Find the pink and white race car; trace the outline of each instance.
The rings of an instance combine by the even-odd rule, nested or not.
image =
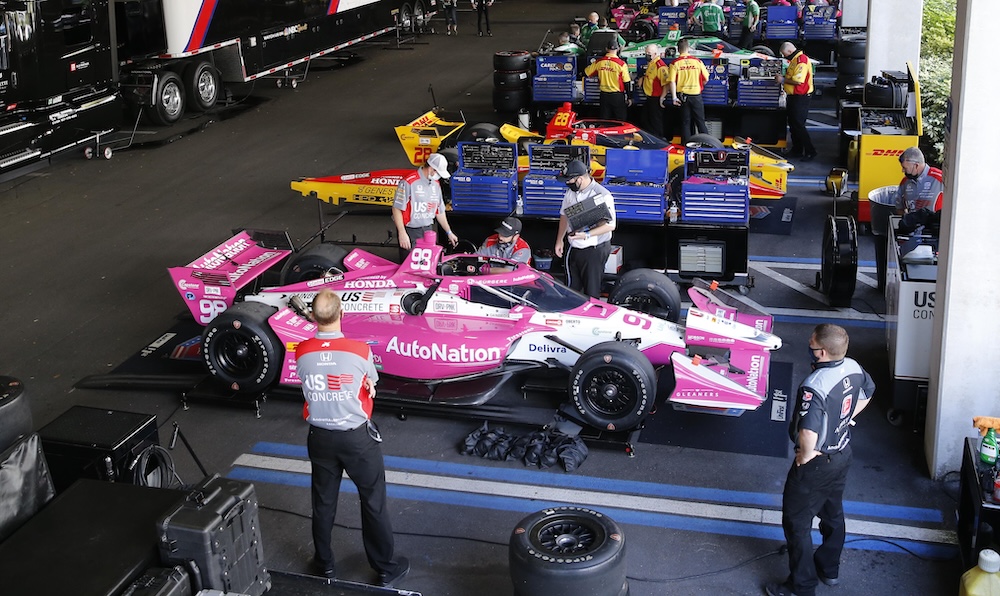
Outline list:
[[[465,406],[483,405],[514,375],[545,369],[567,371],[569,399],[584,422],[599,429],[626,430],[638,426],[654,406],[658,376],[670,400],[686,407],[729,413],[758,408],[766,397],[770,352],[781,347],[781,339],[771,333],[772,317],[745,307],[740,298],[702,284],[688,290],[693,301],[684,326],[677,324],[681,309],[678,288],[666,275],[645,268],[623,274],[606,301],[588,298],[567,288],[548,274],[519,263],[469,254],[444,255],[432,232],[416,243],[404,264],[397,264],[361,249],[323,243],[297,253],[285,248],[268,248],[244,230],[186,266],[169,269],[173,282],[197,321],[204,325],[201,353],[210,373],[235,392],[260,393],[275,384],[297,386],[294,353],[296,345],[316,333],[306,306],[320,289],[329,288],[341,297],[344,310],[343,328],[347,336],[369,343],[381,374],[379,396],[388,390],[420,402]],[[262,274],[276,272],[282,263],[279,286],[258,288]]]

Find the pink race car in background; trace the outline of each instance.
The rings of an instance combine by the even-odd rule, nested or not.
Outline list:
[[[601,429],[624,430],[637,427],[651,410],[657,394],[657,368],[672,368],[675,381],[669,400],[692,407],[729,413],[758,408],[766,396],[770,351],[780,348],[782,340],[771,333],[771,317],[760,312],[738,312],[739,298],[698,286],[689,291],[695,306],[688,310],[686,326],[679,325],[680,299],[676,285],[663,274],[645,268],[624,273],[606,302],[585,297],[527,265],[476,255],[444,255],[432,232],[417,242],[401,266],[364,250],[323,243],[301,252],[263,246],[244,230],[187,266],[169,269],[175,285],[197,321],[203,325],[201,353],[210,373],[235,392],[260,393],[275,384],[297,385],[294,346],[316,332],[306,306],[320,289],[329,288],[340,295],[344,309],[343,329],[348,336],[369,343],[381,373],[380,394],[391,384],[397,398],[407,395],[415,401],[462,406],[481,405],[495,396],[499,387],[517,373],[548,369],[568,371],[568,397],[586,423]],[[280,285],[248,292],[254,281],[283,262]]]

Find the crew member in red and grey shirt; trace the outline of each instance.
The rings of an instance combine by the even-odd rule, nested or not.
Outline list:
[[[508,217],[503,220],[492,235],[488,237],[478,249],[477,254],[501,258],[529,264],[531,256],[531,250],[528,244],[520,235],[522,228],[522,223],[518,218]]]
[[[336,576],[334,555],[331,545],[331,535],[337,508],[341,479],[344,470],[357,487],[361,502],[363,542],[369,565],[378,573],[380,585],[389,585],[409,571],[407,558],[394,556],[394,538],[387,504],[384,462],[380,447],[381,437],[370,419],[378,376],[370,347],[365,343],[345,338],[341,330],[342,307],[340,298],[330,290],[321,290],[313,300],[312,311],[318,330],[315,337],[299,343],[296,349],[297,374],[301,381],[305,403],[303,415],[310,425],[307,443],[311,464],[312,530],[314,549],[314,564],[318,572],[331,579]]]
[[[447,220],[440,184],[440,180],[449,178],[447,159],[439,153],[432,153],[428,157],[424,165],[409,174],[398,184],[392,207],[392,219],[397,231],[399,242],[401,260],[405,261],[415,240],[423,237],[424,233],[433,229],[434,220],[437,220],[452,246],[457,245],[458,239]]]
[[[924,154],[916,147],[912,147],[905,150],[899,159],[904,175],[898,190],[897,207],[902,214],[926,208],[936,212],[941,210],[943,199],[943,191],[944,187],[942,170],[925,164]]]

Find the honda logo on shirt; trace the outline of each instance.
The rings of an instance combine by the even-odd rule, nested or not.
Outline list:
[[[329,352],[321,352],[320,355],[320,360],[323,362],[332,362],[333,358],[333,354]]]

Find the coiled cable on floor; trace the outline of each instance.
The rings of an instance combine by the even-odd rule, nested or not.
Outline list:
[[[144,448],[133,461],[129,468],[132,484],[140,486],[156,488],[168,488],[184,484],[176,471],[174,462],[169,452],[159,444],[152,444]]]

